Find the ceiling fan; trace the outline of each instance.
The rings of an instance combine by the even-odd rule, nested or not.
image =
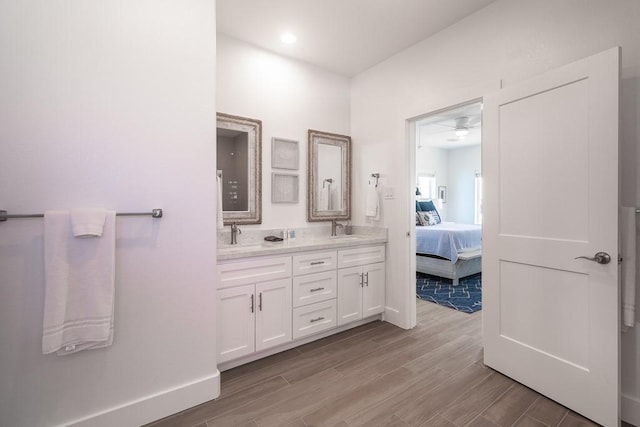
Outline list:
[[[476,128],[480,126],[480,117],[469,118],[465,116],[463,117],[459,117],[454,119],[455,125],[445,124],[447,123],[441,123],[442,125],[451,128],[446,132],[453,131],[453,137],[446,139],[453,142],[457,141],[469,135],[470,130]]]
[[[441,141],[445,141],[450,143],[461,142],[468,136],[475,136],[470,134],[472,130],[481,126],[481,114],[473,112],[465,114],[467,112],[458,112],[458,114],[442,115],[422,124],[425,128],[425,142],[429,141],[429,137],[435,137],[439,135]],[[422,140],[419,139],[417,149],[422,148]]]

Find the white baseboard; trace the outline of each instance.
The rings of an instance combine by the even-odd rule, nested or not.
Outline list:
[[[404,329],[409,329],[406,321],[405,316],[401,315],[400,311],[392,307],[386,306],[384,313],[384,320],[394,325]]]
[[[66,426],[81,427],[111,427],[116,426],[125,427],[129,426],[136,427],[168,416],[218,397],[220,393],[220,373],[217,369],[215,374],[152,395],[111,408],[65,424]]]
[[[621,398],[621,416],[622,420],[626,422],[635,426],[640,426],[640,399],[622,393]]]

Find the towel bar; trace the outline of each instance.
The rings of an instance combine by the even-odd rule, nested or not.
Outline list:
[[[7,219],[22,218],[39,218],[44,217],[44,214],[13,214],[9,215],[6,210],[0,210],[0,222],[7,221]],[[163,209],[152,209],[151,212],[125,213],[116,213],[116,216],[150,216],[154,218],[159,218],[163,217]]]

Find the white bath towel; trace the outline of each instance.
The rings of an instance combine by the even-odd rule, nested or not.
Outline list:
[[[56,352],[60,355],[71,354],[82,350],[99,348],[111,345],[113,341],[113,324],[115,285],[115,212],[111,211],[106,212],[103,232],[101,237],[80,239],[73,237],[70,213],[66,211],[50,211],[45,213],[44,251],[45,259],[45,296],[42,349],[44,354]]]
[[[217,229],[222,230],[224,227],[223,213],[222,198],[222,171],[218,170],[216,174],[217,190],[217,213],[216,217],[217,221]]]
[[[82,209],[71,209],[70,214],[73,233],[74,237],[85,238],[98,237],[102,236],[106,217],[106,210],[99,208],[84,208]]]
[[[366,202],[365,215],[370,218],[377,220],[379,220],[379,201],[378,190],[374,182],[369,182],[367,187],[366,194]]]
[[[636,283],[636,215],[634,207],[620,207],[620,226],[621,234],[620,238],[621,254],[623,259],[621,280],[622,288],[622,303],[623,331],[635,325],[635,305]]]

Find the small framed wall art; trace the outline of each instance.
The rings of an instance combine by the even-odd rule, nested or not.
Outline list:
[[[441,203],[446,203],[447,199],[447,187],[445,186],[439,186],[438,189],[438,199],[439,199],[443,202]]]
[[[271,195],[272,203],[298,203],[299,185],[299,178],[297,174],[272,173],[272,182]]]
[[[272,139],[272,149],[271,164],[272,168],[281,169],[298,170],[299,166],[299,150],[298,141],[274,137]]]

